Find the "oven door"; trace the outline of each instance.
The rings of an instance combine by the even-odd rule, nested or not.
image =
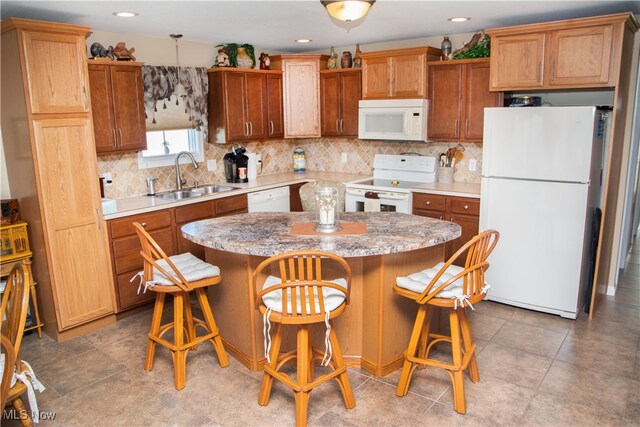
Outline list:
[[[411,202],[412,198],[410,193],[404,193],[388,191],[380,191],[372,189],[346,188],[345,209],[348,212],[364,212],[366,202],[365,193],[369,192],[373,192],[377,194],[379,199],[380,212],[397,212],[410,214],[412,209]]]

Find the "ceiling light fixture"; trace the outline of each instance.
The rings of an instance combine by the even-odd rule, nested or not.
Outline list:
[[[328,12],[333,18],[350,23],[351,21],[359,19],[366,15],[370,8],[375,2],[375,0],[367,1],[359,0],[337,1],[327,1],[321,0],[322,5],[326,8]]]
[[[177,72],[178,79],[177,77],[178,82],[174,88],[173,93],[177,97],[183,97],[187,96],[187,92],[185,86],[181,83],[180,78],[180,66],[179,59],[178,40],[184,36],[181,34],[170,34],[170,37],[175,40],[176,56]],[[177,98],[176,101],[177,103]]]
[[[113,15],[120,17],[127,18],[138,16],[138,13],[132,12],[113,12]]]
[[[472,18],[466,17],[456,17],[452,18],[449,18],[448,21],[455,22],[465,22],[470,20]]]
[[[313,40],[309,39],[296,39],[295,42],[300,43],[309,43]]]

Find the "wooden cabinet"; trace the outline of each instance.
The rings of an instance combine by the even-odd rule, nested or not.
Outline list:
[[[325,68],[329,56],[323,55],[278,55],[271,58],[271,68],[283,70],[284,103],[284,121],[285,129],[284,134],[285,138],[321,137],[320,122],[320,92],[319,71]]]
[[[270,138],[284,138],[284,124],[283,101],[283,79],[281,73],[269,73],[267,76],[267,114],[268,136]]]
[[[482,141],[483,133],[484,107],[499,107],[502,102],[502,92],[489,92],[489,58],[469,60],[438,62],[429,63],[428,69],[429,83],[429,97],[430,101],[428,135],[429,140],[458,141]]]
[[[2,113],[1,117],[7,172],[11,179],[11,196],[20,200],[22,218],[31,224],[30,237],[33,253],[33,273],[40,286],[41,311],[44,319],[45,331],[54,338],[73,333],[71,329],[83,325],[82,330],[91,329],[85,324],[100,319],[102,325],[114,320],[114,301],[107,233],[102,213],[92,121],[87,90],[88,74],[85,56],[85,36],[90,31],[88,27],[18,19],[2,21]]]
[[[117,301],[117,312],[121,312],[152,300],[155,296],[154,292],[138,293],[139,280],[130,281],[143,268],[143,261],[140,255],[141,245],[132,223],[139,222],[169,256],[180,253],[188,252],[205,261],[205,248],[182,237],[181,228],[185,224],[199,220],[242,213],[246,213],[248,205],[246,194],[242,194],[175,207],[144,214],[129,216],[108,221],[109,234],[112,259],[112,274],[114,278]]]
[[[462,197],[420,193],[414,193],[413,198],[413,214],[453,222],[461,226],[461,236],[454,240],[446,243],[445,252],[445,258],[448,259],[461,247],[473,237],[478,234],[479,228],[479,214],[480,200],[475,198]],[[463,256],[454,264],[463,266],[466,258]]]
[[[131,283],[131,279],[143,268],[143,260],[140,254],[141,247],[139,239],[132,224],[134,222],[139,222],[169,256],[176,254],[176,244],[173,229],[173,210],[164,210],[146,214],[136,215],[109,221],[109,232],[111,240],[111,248],[113,264],[113,272],[119,312],[151,300],[156,296],[153,292],[142,292],[143,286],[138,294],[139,282],[138,277]]]
[[[569,88],[614,87],[619,70],[620,54],[625,23],[629,14],[618,14],[605,16],[494,29],[486,31],[491,37],[491,90],[505,90]]]
[[[321,132],[322,136],[358,136],[358,115],[359,101],[361,98],[361,69],[342,69],[340,70],[323,70],[320,72],[321,126]]]
[[[210,133],[217,143],[224,143],[266,139],[268,137],[278,137],[282,127],[281,106],[281,92],[278,88],[281,73],[274,71],[239,69],[222,69],[218,68],[209,70],[209,127]]]
[[[290,212],[302,212],[303,210],[300,193],[300,189],[306,182],[299,183],[293,184],[289,186],[290,192]]]
[[[431,47],[421,47],[417,48],[411,48],[361,53],[363,62],[362,69],[362,99],[413,98],[427,98],[427,82],[426,75],[427,61],[433,61],[438,59],[441,53],[439,49]]]
[[[102,154],[145,150],[146,146],[146,131],[142,74],[142,63],[121,62],[111,63],[92,63],[88,65],[91,94],[91,102],[97,154]]]

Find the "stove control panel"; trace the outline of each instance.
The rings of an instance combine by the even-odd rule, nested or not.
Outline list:
[[[374,158],[374,169],[379,169],[401,171],[430,172],[435,172],[436,168],[436,158],[428,156],[404,155],[396,155],[376,154]]]

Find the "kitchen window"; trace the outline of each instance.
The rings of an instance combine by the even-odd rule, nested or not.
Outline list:
[[[147,139],[147,150],[140,151],[138,155],[138,165],[140,169],[175,165],[175,155],[182,151],[187,151],[192,153],[198,162],[204,161],[204,157],[203,136],[201,131],[189,128],[190,129],[182,129],[149,131],[146,133]]]

